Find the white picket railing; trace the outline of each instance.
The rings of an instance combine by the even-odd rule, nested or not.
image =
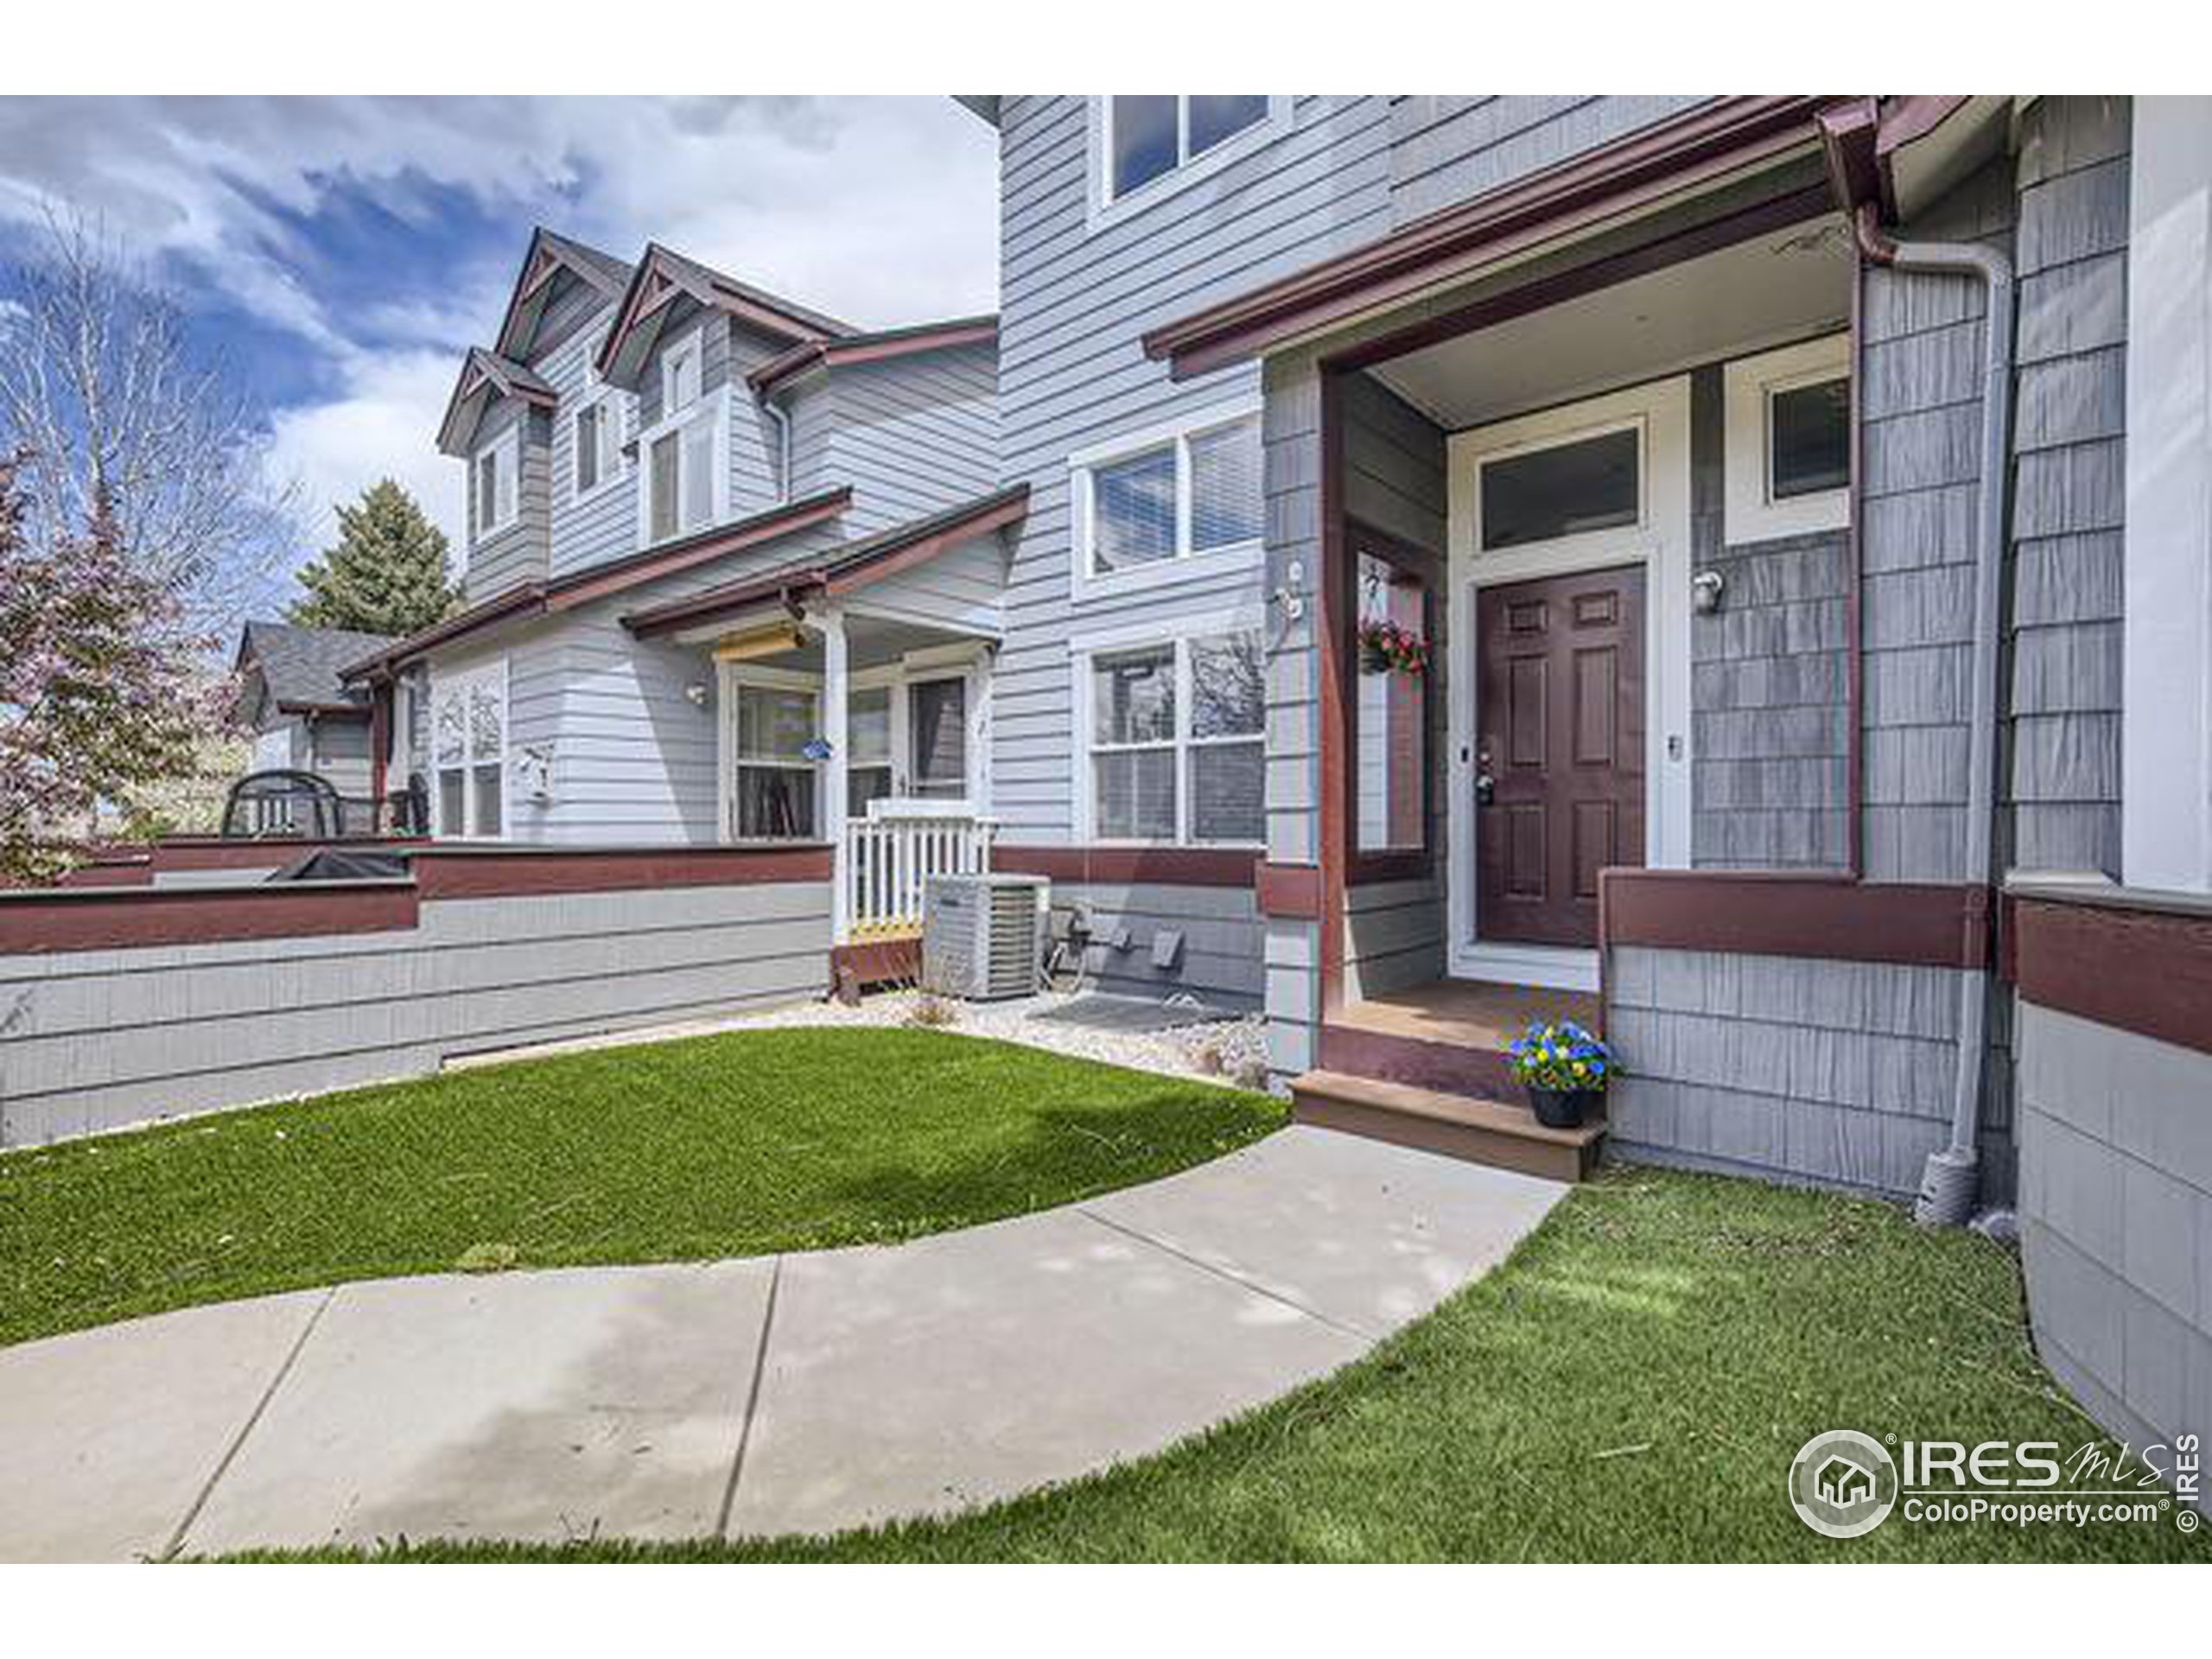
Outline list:
[[[926,883],[932,875],[988,873],[996,823],[969,814],[918,814],[910,810],[897,815],[848,820],[845,829],[847,902],[842,908],[847,937],[855,940],[919,931]]]

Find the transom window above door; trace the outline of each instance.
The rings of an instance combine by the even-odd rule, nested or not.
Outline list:
[[[1484,460],[1479,467],[1480,548],[1498,550],[1638,524],[1642,516],[1642,430],[1631,425]]]

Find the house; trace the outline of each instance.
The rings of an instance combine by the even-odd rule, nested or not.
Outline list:
[[[864,331],[656,245],[632,264],[543,229],[532,236],[496,340],[466,353],[437,442],[467,468],[467,550],[461,612],[423,632],[357,653],[344,677],[391,709],[387,766],[394,778],[422,780],[438,839],[555,845],[839,842],[848,821],[897,821],[969,868],[979,866],[989,763],[985,686],[1004,631],[1005,531],[1025,512],[1023,493],[1000,488],[995,415],[996,319],[981,316]],[[824,766],[807,747],[824,741],[836,759]]]
[[[345,682],[340,671],[347,664],[394,643],[386,637],[354,631],[305,627],[270,621],[248,621],[243,627],[232,668],[239,681],[238,709],[240,719],[254,735],[249,771],[296,770],[315,772],[328,779],[342,796],[360,804],[362,831],[370,829],[367,804],[382,794],[373,762],[375,702],[365,689]]]
[[[1830,1457],[1819,1471],[1815,1482],[1816,1494],[1833,1506],[1847,1507],[1871,1498],[1875,1495],[1874,1478],[1866,1467],[1839,1454]]]
[[[141,912],[99,893],[35,896],[0,909],[0,957],[120,976],[130,946],[172,952],[119,990],[165,1010],[207,1003],[194,975],[311,957],[334,1006],[372,1005],[391,1031],[342,1054],[272,1010],[180,1084],[161,1044],[87,1090],[76,1034],[50,1035],[18,1136],[79,1134],[148,1103],[235,1103],[251,1088],[330,1087],[484,1047],[807,993],[915,927],[924,875],[987,867],[1045,876],[1096,985],[1264,1013],[1273,1078],[1304,1119],[1567,1178],[1599,1153],[1912,1199],[1930,1221],[2017,1207],[2038,1344],[2101,1421],[2141,1444],[2212,1415],[2212,99],[1956,95],[1663,97],[971,96],[1002,150],[999,315],[866,331],[658,245],[630,264],[545,230],[532,237],[497,337],[466,355],[438,440],[469,476],[465,608],[340,669],[386,736],[371,763],[424,784],[436,837],[403,880],[241,904],[184,893]],[[1503,1048],[1527,1019],[1562,1014],[1600,1028],[1626,1067],[1599,1125],[1546,1130],[1516,1103]],[[443,999],[393,999],[391,983],[454,985]]]

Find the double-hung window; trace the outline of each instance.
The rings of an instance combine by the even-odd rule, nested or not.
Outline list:
[[[1106,842],[1249,845],[1265,841],[1264,645],[1261,631],[1252,627],[1091,652],[1082,666],[1088,722],[1088,838]]]
[[[507,709],[507,666],[502,662],[474,671],[433,678],[430,695],[435,833],[440,837],[498,838],[504,834]]]
[[[725,397],[702,391],[702,334],[696,330],[664,349],[660,362],[660,412],[658,421],[639,440],[647,476],[641,495],[644,540],[653,543],[705,529],[716,520],[726,488],[725,468],[715,462],[728,452],[722,441]]]
[[[732,766],[733,794],[728,810],[729,830],[736,839],[811,839],[817,833],[819,766],[807,751],[818,734],[818,693],[809,686],[739,679],[733,683]]]
[[[1154,183],[1230,153],[1230,141],[1260,128],[1274,111],[1275,100],[1268,95],[1146,95],[1108,97],[1101,109],[1102,200],[1110,206]]]
[[[596,361],[605,335],[587,356],[585,400],[570,416],[571,500],[580,503],[595,495],[618,478],[622,466],[620,446],[624,423],[622,394],[608,388],[589,365]]]
[[[1141,587],[1259,556],[1263,533],[1263,467],[1260,415],[1241,407],[1234,411],[1211,411],[1184,424],[1078,454],[1071,463],[1077,518],[1077,586]]]
[[[520,426],[512,426],[475,454],[473,461],[473,526],[475,541],[480,542],[512,526],[518,518],[520,448]]]

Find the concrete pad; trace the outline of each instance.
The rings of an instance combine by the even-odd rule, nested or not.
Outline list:
[[[1569,1189],[1567,1185],[1386,1144],[1325,1128],[1295,1125],[1234,1156],[1166,1179],[1087,1202],[1084,1210],[1374,1338],[1427,1312],[1471,1278],[1497,1264]]]
[[[213,1554],[264,1544],[366,1543],[404,1535],[551,1540],[594,1535],[678,1538],[715,1530],[738,1446],[774,1263],[764,1259],[709,1264],[404,1279],[342,1287],[184,1541],[187,1554]]]
[[[187,1310],[0,1349],[0,1560],[123,1560],[161,1554],[260,1402],[327,1293],[318,1290]]]
[[[734,1534],[821,1531],[963,1508],[1149,1452],[1353,1359],[1366,1345],[1353,1336],[1065,1209],[888,1249],[851,1249],[785,1258],[764,1381],[730,1526]]]

